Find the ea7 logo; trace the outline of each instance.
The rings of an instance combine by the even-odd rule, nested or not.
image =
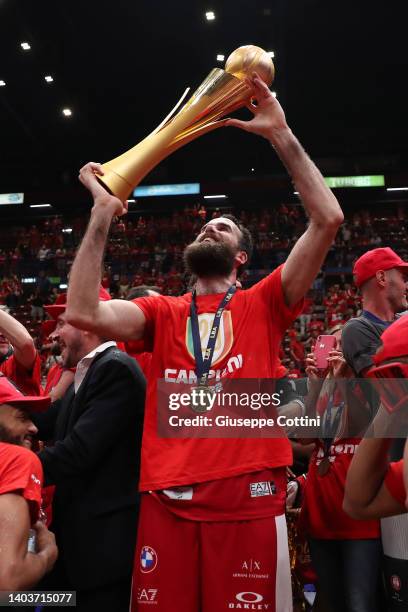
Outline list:
[[[138,603],[158,603],[156,600],[158,589],[139,589],[138,591],[137,600],[138,598]]]
[[[273,482],[258,482],[254,483],[250,483],[250,497],[258,497],[272,495],[276,493],[276,487]]]

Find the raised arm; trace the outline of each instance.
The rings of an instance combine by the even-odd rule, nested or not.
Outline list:
[[[366,436],[361,442],[348,470],[343,507],[348,514],[357,519],[373,519],[400,514],[406,512],[406,508],[396,499],[392,496],[385,483],[386,475],[390,465],[389,452],[393,439],[400,431],[406,429],[406,416],[402,410],[389,414],[381,405],[374,420],[367,431]]]
[[[80,180],[90,192],[93,197],[94,202],[88,227],[71,269],[67,299],[67,305],[66,314],[68,322],[78,328],[94,332],[103,337],[119,340],[140,339],[143,335],[145,324],[145,318],[141,309],[132,302],[121,300],[115,300],[100,302],[98,298],[100,285],[100,274],[105,248],[112,219],[115,215],[121,216],[127,212],[127,207],[117,198],[109,194],[97,180],[96,175],[103,175],[102,167],[98,164],[90,162],[82,168],[79,176]]]
[[[13,317],[2,310],[0,310],[0,332],[7,338],[14,348],[14,356],[17,362],[28,371],[32,371],[36,357],[36,350],[34,342],[26,328],[18,321]]]
[[[323,176],[306,153],[288,126],[282,107],[266,85],[258,76],[254,75],[252,83],[257,104],[248,106],[254,115],[253,120],[246,122],[230,118],[225,125],[234,126],[265,137],[275,149],[291,177],[299,194],[310,221],[307,229],[294,246],[284,266],[282,273],[282,282],[286,303],[290,307],[297,303],[306,293],[321,268],[327,253],[344,218],[340,207],[334,195],[325,183]]]
[[[389,464],[389,448],[393,439],[364,438],[360,444],[357,452],[354,456],[347,475],[343,508],[352,518],[363,520],[376,519],[403,513],[407,510],[393,498],[385,485],[384,480]]]

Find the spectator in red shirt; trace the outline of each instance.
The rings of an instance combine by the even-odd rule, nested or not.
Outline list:
[[[41,411],[49,407],[50,401],[49,397],[26,397],[4,376],[0,374],[0,549],[1,553],[0,574],[0,590],[22,590],[31,588],[48,572],[52,569],[58,554],[54,536],[39,519],[41,500],[41,489],[43,474],[40,461],[31,450],[32,438],[38,432],[28,415],[27,410]],[[34,549],[27,549],[30,544]]]
[[[32,338],[29,333],[23,325],[13,317],[0,309],[0,371],[17,385],[22,391],[28,395],[41,395],[41,361]]]
[[[302,373],[301,372],[296,366],[296,365],[295,361],[291,360],[288,365],[288,369],[287,378],[297,379],[302,377]]]
[[[314,331],[318,331],[319,333],[323,333],[325,326],[324,322],[318,319],[318,315],[315,313],[313,313],[311,319],[312,320],[308,323],[307,328],[308,333],[312,333]]]
[[[329,311],[327,317],[327,327],[331,328],[335,325],[340,325],[344,324],[344,317],[341,306],[337,306],[330,310]]]

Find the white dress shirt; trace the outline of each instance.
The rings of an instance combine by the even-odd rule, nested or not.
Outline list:
[[[112,341],[109,341],[102,344],[97,347],[92,351],[81,359],[77,365],[74,380],[74,385],[75,393],[77,393],[79,388],[85,377],[88,370],[96,356],[100,353],[105,351],[108,347],[117,346],[116,342]]]

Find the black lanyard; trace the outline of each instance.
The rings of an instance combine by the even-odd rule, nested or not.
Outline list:
[[[199,328],[199,323],[196,305],[196,290],[193,291],[190,309],[191,326],[193,342],[194,353],[196,364],[196,372],[199,385],[207,385],[208,377],[211,366],[220,324],[223,312],[226,306],[230,301],[236,291],[236,286],[232,285],[228,290],[221,301],[215,314],[206,350],[203,358]]]

